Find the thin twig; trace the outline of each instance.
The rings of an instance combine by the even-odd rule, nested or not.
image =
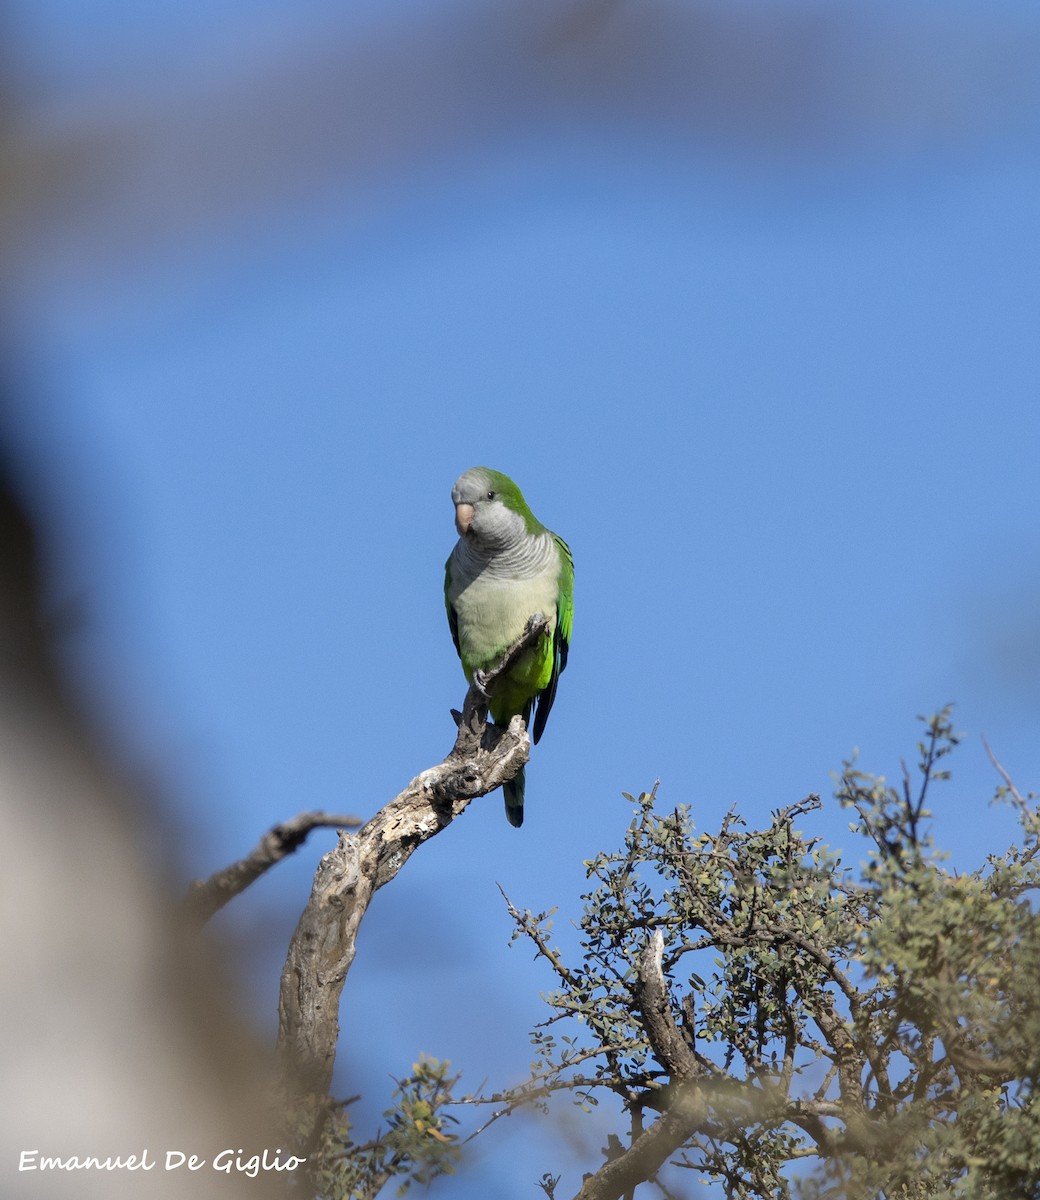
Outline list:
[[[574,990],[578,989],[579,983],[563,963],[558,952],[551,947],[547,938],[545,938],[536,922],[520,912],[514,905],[500,883],[495,884],[506,902],[508,914],[534,944],[539,955],[547,960],[562,981]]]
[[[215,873],[205,880],[197,880],[190,884],[183,901],[183,912],[192,925],[201,927],[231,900],[242,892],[271,867],[297,850],[304,842],[311,831],[317,828],[354,828],[362,824],[360,817],[313,811],[300,814],[271,828],[247,856]]]
[[[1015,786],[1009,774],[998,760],[984,735],[982,735],[982,742],[991,763],[1003,780],[1008,793],[1022,810],[1028,807],[1026,802]]]

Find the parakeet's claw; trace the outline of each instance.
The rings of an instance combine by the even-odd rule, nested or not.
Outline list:
[[[490,697],[488,686],[488,677],[486,672],[481,669],[476,669],[473,673],[472,682],[473,686],[477,688],[483,699],[488,700]]]

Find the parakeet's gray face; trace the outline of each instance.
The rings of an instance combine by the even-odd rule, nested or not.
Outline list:
[[[493,479],[478,467],[464,472],[452,487],[452,499],[455,506],[455,524],[460,536],[490,547],[506,546],[522,538],[526,532],[523,518],[504,504],[495,491]]]

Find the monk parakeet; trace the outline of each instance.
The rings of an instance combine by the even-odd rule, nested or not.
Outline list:
[[[555,697],[558,678],[566,666],[573,612],[573,560],[566,542],[537,521],[515,482],[498,471],[476,466],[461,475],[451,490],[459,539],[446,563],[445,600],[450,628],[467,680],[472,681],[474,671],[490,669],[522,633],[529,618],[539,611],[550,621],[548,635],[528,649],[507,675],[495,682],[490,701],[490,714],[495,723],[505,726],[514,715],[521,714],[527,726],[534,707],[533,742],[538,743]],[[503,788],[507,818],[516,828],[522,824],[525,784],[524,768]]]

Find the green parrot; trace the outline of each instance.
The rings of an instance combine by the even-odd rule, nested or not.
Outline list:
[[[573,609],[573,561],[568,545],[536,519],[516,484],[501,472],[477,466],[463,473],[452,488],[456,528],[460,536],[445,566],[445,601],[450,628],[467,680],[472,682],[474,671],[490,669],[522,633],[529,618],[539,611],[550,621],[548,635],[526,651],[507,675],[497,681],[490,700],[490,714],[495,723],[503,726],[519,713],[529,727],[534,707],[533,742],[538,743],[555,697],[558,679],[567,664]],[[503,787],[507,819],[515,828],[522,825],[525,787],[524,768]]]

